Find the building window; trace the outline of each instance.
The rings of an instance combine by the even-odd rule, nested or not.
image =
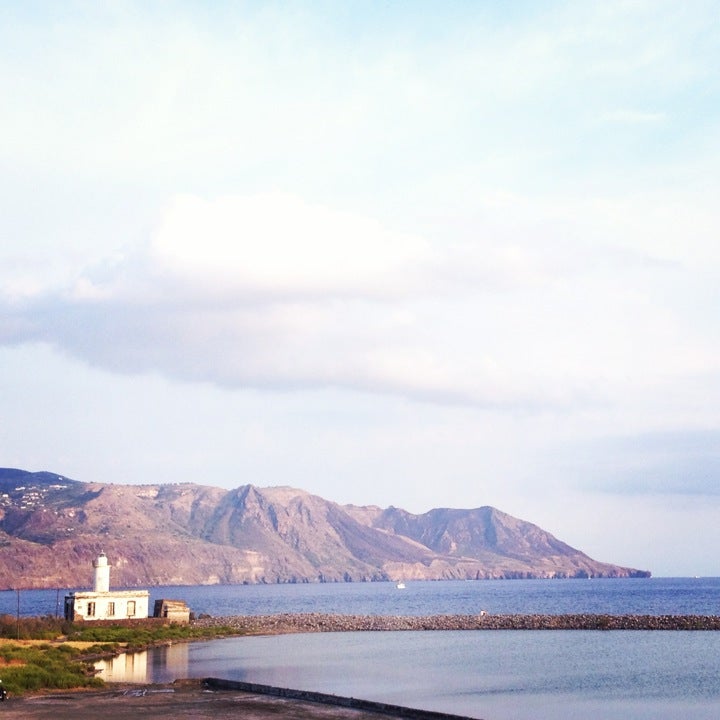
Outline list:
[[[87,615],[89,617],[94,617],[95,615],[96,607],[96,603],[94,602],[88,602],[88,606]]]
[[[111,617],[115,615],[115,602],[109,601],[107,607],[107,617]]]
[[[131,617],[135,616],[136,612],[136,602],[134,601],[128,601],[127,606],[127,617]]]

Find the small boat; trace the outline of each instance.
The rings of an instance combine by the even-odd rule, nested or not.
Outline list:
[[[406,587],[404,582],[401,581],[396,584],[396,588],[399,589],[405,589]]]

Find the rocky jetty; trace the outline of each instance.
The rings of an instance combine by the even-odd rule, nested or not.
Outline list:
[[[228,627],[239,633],[250,634],[274,634],[312,632],[472,630],[704,630],[709,631],[720,630],[720,616],[676,615],[619,615],[597,614],[567,614],[563,615],[529,614],[496,615],[484,613],[476,615],[387,616],[350,615],[310,613],[290,613],[271,615],[219,617],[202,617],[194,622],[200,626]]]

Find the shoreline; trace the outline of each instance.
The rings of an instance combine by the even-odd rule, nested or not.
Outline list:
[[[282,613],[270,615],[204,617],[193,621],[193,625],[200,627],[228,627],[240,634],[250,635],[319,632],[408,631],[493,630],[617,630],[690,631],[720,631],[720,615],[648,615],[566,614],[562,615],[526,614],[497,615],[486,613],[474,615],[390,616],[350,615],[319,613]]]

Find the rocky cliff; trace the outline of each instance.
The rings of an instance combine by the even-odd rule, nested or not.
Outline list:
[[[193,484],[161,485],[117,485],[81,483],[53,473],[0,469],[0,588],[85,587],[91,584],[91,561],[101,550],[107,553],[113,565],[114,586],[392,580],[397,579],[447,579],[646,576],[650,573],[595,561],[536,526],[489,507],[466,510],[440,508],[418,516],[396,508],[342,506],[306,492],[288,487],[260,488],[249,485],[230,490]]]

